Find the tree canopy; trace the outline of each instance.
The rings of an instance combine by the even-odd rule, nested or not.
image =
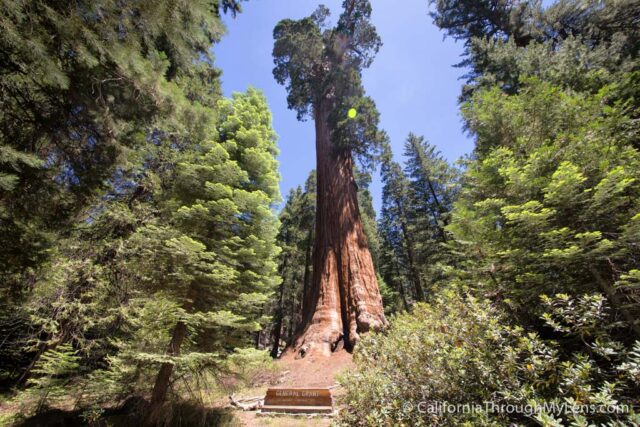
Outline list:
[[[367,0],[344,0],[342,12],[335,27],[329,28],[327,22],[331,12],[324,6],[320,6],[311,16],[298,20],[285,19],[279,22],[274,31],[275,42],[273,52],[275,66],[273,72],[276,81],[287,88],[288,95],[287,100],[289,108],[296,111],[299,119],[308,118],[323,99],[330,99],[333,105],[329,120],[332,131],[332,141],[336,146],[347,147],[366,158],[383,141],[384,135],[378,130],[379,114],[372,99],[366,96],[361,81],[361,71],[370,66],[382,43],[375,29],[370,22],[371,6]],[[353,118],[348,118],[349,109],[355,109],[358,114]]]

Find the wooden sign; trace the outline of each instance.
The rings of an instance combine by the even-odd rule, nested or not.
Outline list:
[[[331,412],[333,409],[333,401],[330,389],[324,388],[269,388],[267,392],[262,409],[263,412]]]
[[[331,390],[324,388],[269,388],[265,398],[264,405],[275,405],[280,406],[284,405],[303,406],[332,406],[332,401]]]

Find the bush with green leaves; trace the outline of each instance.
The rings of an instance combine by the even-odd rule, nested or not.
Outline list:
[[[640,422],[640,415],[632,413],[631,404],[638,399],[639,341],[628,351],[610,339],[594,320],[608,315],[604,298],[600,295],[588,295],[574,300],[563,295],[544,298],[544,306],[549,309],[547,332],[558,339],[548,339],[519,327],[509,327],[507,314],[490,301],[462,295],[454,291],[444,291],[430,304],[418,304],[412,313],[401,314],[393,319],[387,332],[365,336],[356,349],[355,358],[358,368],[341,379],[347,393],[340,400],[346,407],[338,418],[338,425],[351,426],[461,426],[541,425],[546,426],[628,425]],[[569,353],[563,351],[559,341],[575,334],[583,335],[584,343],[580,351]],[[559,405],[596,405],[595,414],[590,409],[572,414],[545,408],[544,403]],[[600,405],[619,405],[624,411],[626,404],[631,411],[623,414],[605,414]],[[441,411],[442,405],[467,405],[475,410]],[[515,405],[515,411],[498,411],[498,405]]]

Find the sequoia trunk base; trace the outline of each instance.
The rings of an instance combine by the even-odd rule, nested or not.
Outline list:
[[[363,332],[380,329],[387,324],[372,259],[364,232],[357,201],[357,187],[353,174],[353,160],[350,150],[333,148],[327,120],[330,107],[328,103],[319,105],[315,112],[317,166],[317,196],[315,244],[313,258],[313,279],[311,288],[305,297],[303,308],[303,321],[293,348],[299,358],[311,354],[329,355],[340,348],[352,349]]]

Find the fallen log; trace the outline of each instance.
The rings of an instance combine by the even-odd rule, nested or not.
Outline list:
[[[236,400],[233,394],[229,396],[230,403],[231,405],[244,411],[248,411],[260,409],[262,407],[262,403],[263,397],[241,398],[243,399]]]

